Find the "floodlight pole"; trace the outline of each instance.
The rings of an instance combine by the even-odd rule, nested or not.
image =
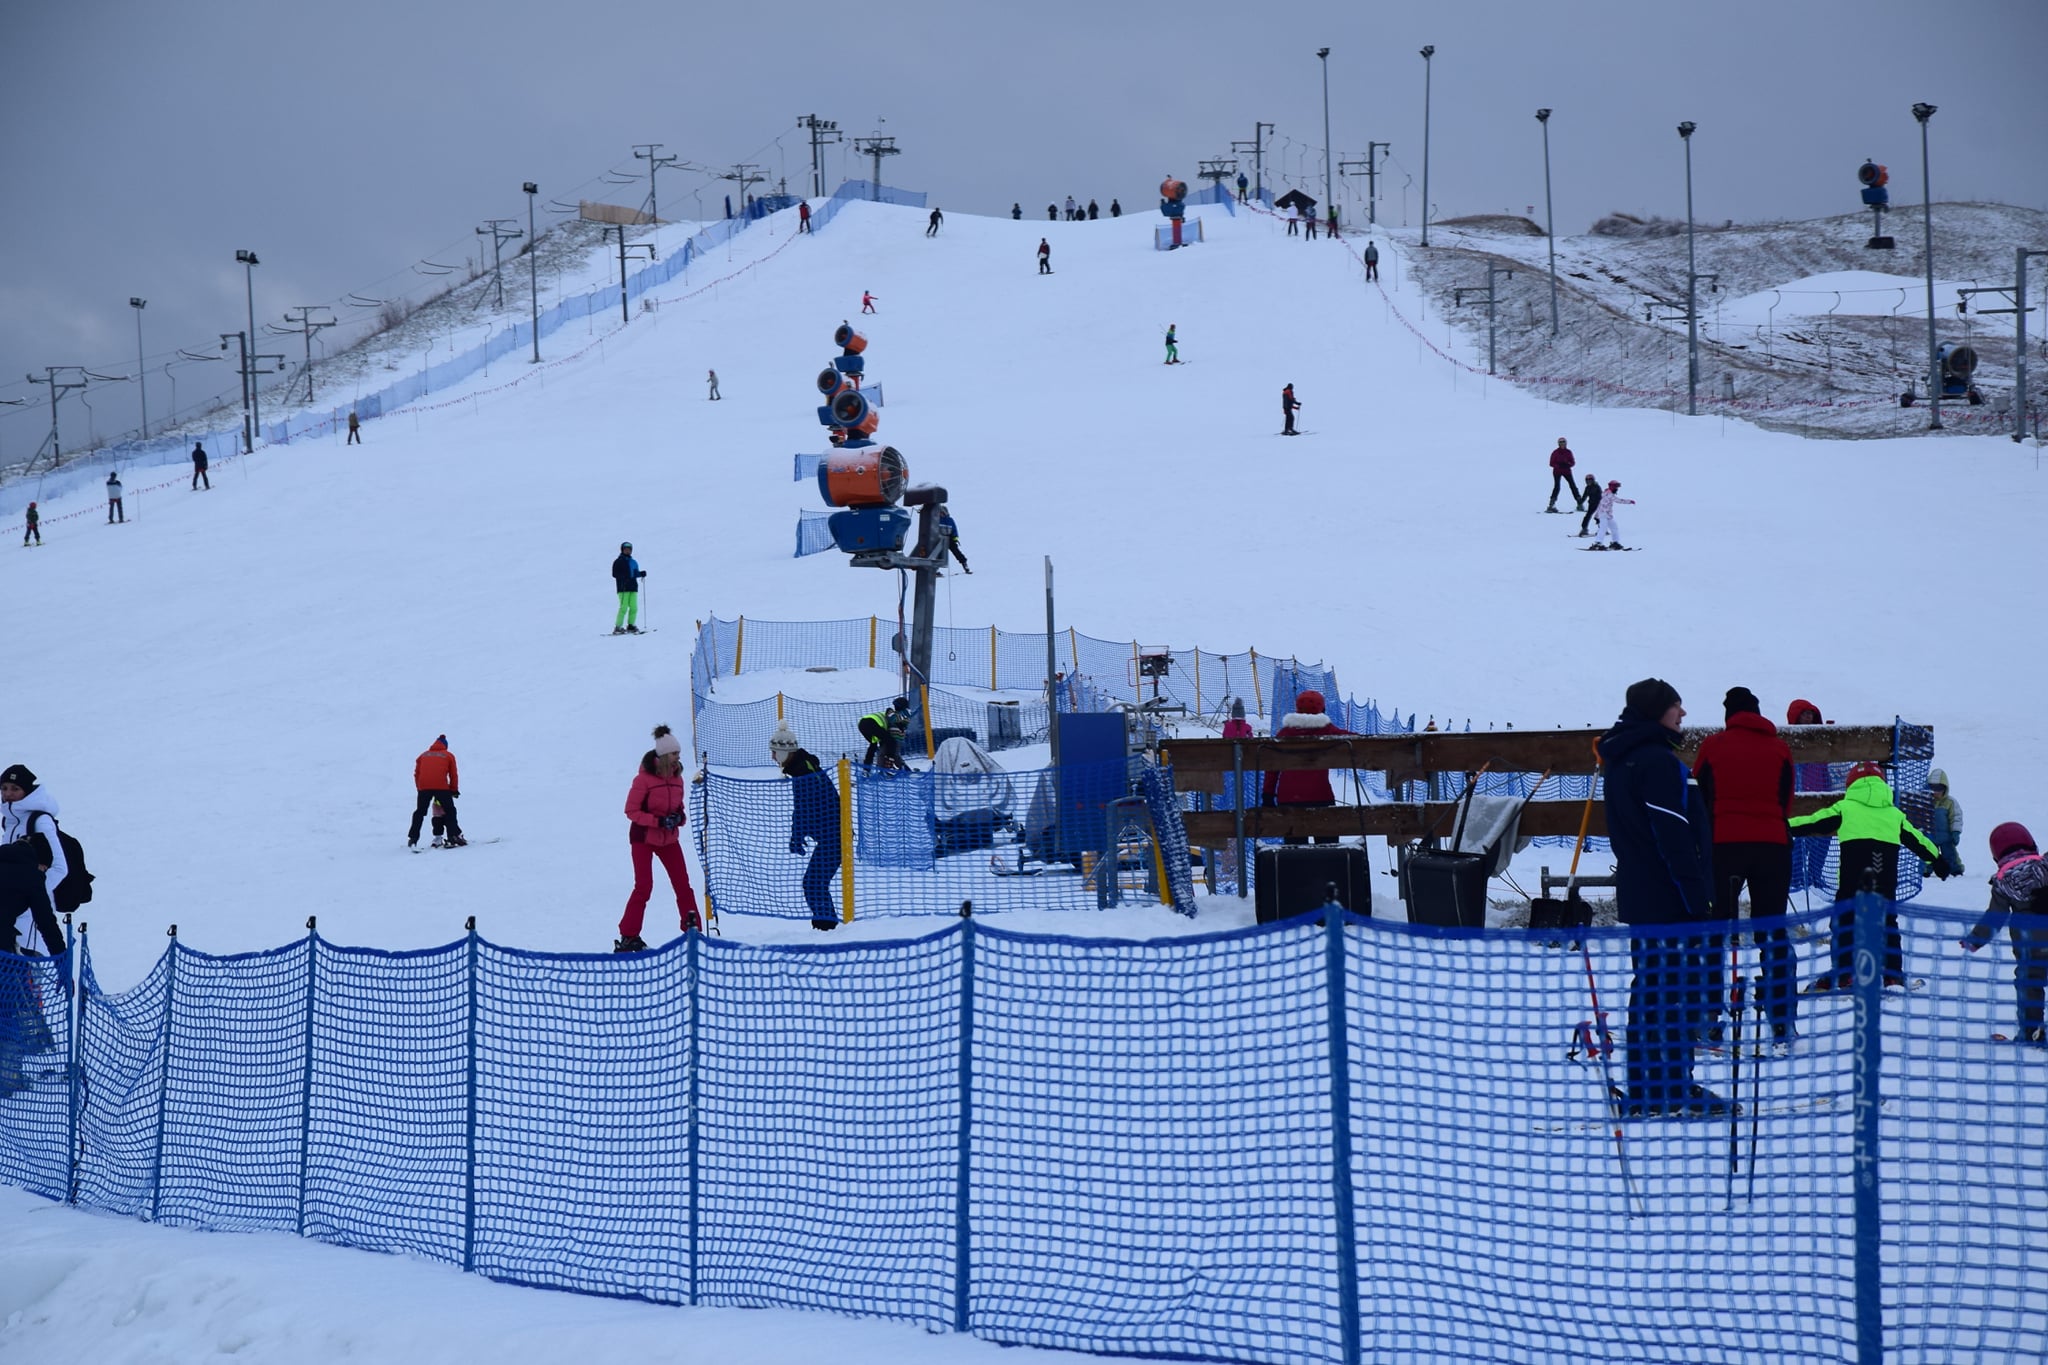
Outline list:
[[[248,327],[243,349],[243,363],[245,390],[245,453],[253,452],[253,438],[260,424],[257,384],[249,350],[254,344],[257,336],[253,318],[253,268],[261,262],[253,251],[237,249],[236,260],[245,265],[245,285],[248,315]]]
[[[538,192],[537,182],[524,182],[522,188],[528,199],[529,223],[528,235],[529,276],[532,334],[532,363],[540,363],[538,339],[537,240],[534,231],[534,200]]]
[[[1943,426],[1940,415],[1942,384],[1936,334],[1934,296],[1934,261],[1932,251],[1931,208],[1931,181],[1929,171],[1928,122],[1937,110],[1935,106],[1923,102],[1912,105],[1912,112],[1919,124],[1922,136],[1923,166],[1923,219],[1925,254],[1929,376],[1930,380],[1929,398],[1931,415],[1930,430],[1940,430]]]
[[[141,438],[148,439],[147,417],[146,380],[142,327],[142,312],[148,301],[139,297],[131,297],[128,302],[135,312],[138,342],[138,379],[140,384],[141,428]]]
[[[1331,49],[1325,46],[1317,51],[1322,73],[1323,107],[1325,130],[1325,213],[1333,211],[1335,206],[1333,186],[1334,159],[1331,150],[1327,58]]]
[[[1559,333],[1559,324],[1556,269],[1555,265],[1554,213],[1552,197],[1551,165],[1548,138],[1548,121],[1552,112],[1548,107],[1537,110],[1535,116],[1542,128],[1546,195],[1546,235],[1549,251],[1549,278],[1551,334],[1554,339]]]
[[[1676,126],[1685,148],[1688,262],[1687,320],[1688,324],[1688,415],[1697,415],[1697,383],[1698,379],[1696,273],[1695,238],[1690,150],[1690,137],[1696,129],[1696,123],[1685,121]]]
[[[798,126],[808,131],[811,150],[812,176],[812,197],[823,197],[823,184],[822,149],[824,145],[842,141],[836,121],[823,120],[814,114],[807,114],[799,118]]]
[[[1422,212],[1422,229],[1420,245],[1426,248],[1429,244],[1430,201],[1429,196],[1430,144],[1431,62],[1435,49],[1433,45],[1425,45],[1419,52],[1425,62],[1425,119],[1423,161]]]

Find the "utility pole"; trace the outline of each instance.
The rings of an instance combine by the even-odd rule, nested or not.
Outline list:
[[[502,244],[506,241],[518,239],[521,234],[515,227],[509,226],[516,220],[506,219],[492,219],[474,230],[477,235],[488,235],[492,239],[494,263],[494,279],[496,290],[496,306],[502,310],[504,304],[501,251]]]
[[[1419,52],[1425,62],[1425,114],[1422,199],[1422,228],[1420,245],[1426,248],[1429,244],[1429,225],[1431,214],[1431,207],[1429,195],[1430,143],[1431,63],[1435,49],[1433,45],[1425,45]]]
[[[656,259],[655,247],[651,243],[627,244],[625,238],[626,228],[624,224],[604,226],[603,232],[617,231],[619,239],[619,258],[622,322],[629,324],[631,319],[628,306],[627,283],[627,269],[628,253],[645,251],[650,261]]]
[[[737,182],[741,197],[741,205],[743,218],[748,205],[748,188],[751,184],[764,182],[765,177],[760,166],[749,163],[741,163],[735,165],[731,171],[720,176],[721,179]]]
[[[1931,430],[1941,430],[1940,403],[1942,392],[1942,378],[1937,346],[1934,304],[1934,263],[1932,251],[1931,210],[1931,180],[1929,172],[1928,122],[1937,110],[1935,106],[1923,102],[1912,105],[1912,112],[1919,124],[1922,135],[1923,165],[1923,217],[1925,252],[1928,337],[1928,355],[1930,388]]]
[[[312,319],[311,314],[315,311],[332,312],[326,306],[304,305],[297,310],[299,316],[294,318],[291,311],[286,311],[285,320],[296,324],[304,337],[307,386],[307,404],[314,403],[313,365],[311,354],[311,339],[317,331],[336,326],[336,322],[331,316],[325,320]]]
[[[1250,152],[1254,161],[1254,198],[1263,198],[1263,142],[1265,135],[1272,133],[1275,128],[1274,123],[1255,121],[1255,136],[1251,142],[1233,142],[1231,149],[1234,153]]]
[[[1696,286],[1697,282],[1691,165],[1690,160],[1690,138],[1696,129],[1696,123],[1685,121],[1676,126],[1684,144],[1686,181],[1688,259],[1687,319],[1688,323],[1688,415],[1697,415],[1697,383],[1698,379]]]
[[[529,219],[528,246],[532,336],[532,363],[538,364],[540,360],[538,340],[537,241],[534,232],[534,200],[539,190],[535,182],[524,182],[522,188],[528,199]]]
[[[880,180],[882,159],[889,155],[899,154],[901,149],[896,146],[894,136],[871,135],[865,138],[857,138],[854,143],[855,154],[871,157],[873,164],[871,183],[871,200],[879,201]]]
[[[1335,205],[1333,185],[1334,171],[1334,155],[1331,148],[1327,59],[1330,49],[1324,46],[1316,51],[1321,67],[1325,140],[1324,147],[1325,177],[1325,195],[1324,208],[1326,213],[1334,211]]]
[[[635,158],[650,161],[650,171],[649,216],[659,225],[657,189],[658,170],[664,167],[678,164],[680,158],[675,156],[662,157],[657,154],[664,144],[635,144]]]
[[[1476,286],[1454,288],[1454,302],[1461,307],[1465,293],[1484,294],[1488,313],[1489,338],[1488,359],[1488,374],[1493,375],[1496,371],[1496,323],[1497,277],[1513,278],[1514,271],[1489,264],[1487,271],[1487,283],[1483,291]]]
[[[1375,154],[1378,150],[1387,149],[1390,144],[1383,142],[1368,142],[1368,157],[1363,160],[1339,160],[1337,170],[1340,175],[1362,170],[1366,173],[1368,180],[1368,226],[1377,225],[1373,204],[1376,193],[1376,173]]]
[[[1552,111],[1548,108],[1538,109],[1535,116],[1542,128],[1546,195],[1546,235],[1549,252],[1551,334],[1554,339],[1559,332],[1554,236],[1554,213],[1552,205],[1551,172],[1548,138],[1548,121]]]
[[[46,366],[46,376],[40,380],[31,374],[26,376],[27,382],[47,384],[50,391],[51,425],[48,443],[51,453],[51,468],[55,467],[61,459],[58,414],[58,401],[64,393],[74,390],[83,390],[86,386],[85,370],[81,365]],[[69,372],[77,371],[78,379],[58,378],[59,371]]]
[[[2027,408],[2026,395],[2026,370],[2027,260],[2035,256],[2048,257],[2048,250],[2031,250],[2017,247],[2016,282],[2014,296],[2016,319],[2016,357],[2015,424],[2013,439],[2016,443],[2024,439]]]
[[[140,384],[141,437],[147,440],[148,432],[147,422],[146,377],[142,330],[142,310],[147,306],[147,300],[131,296],[128,303],[135,311],[138,341],[138,380]]]
[[[798,126],[808,130],[811,152],[812,178],[812,197],[822,197],[824,193],[823,186],[822,146],[842,142],[836,121],[820,120],[814,113],[799,117]]]
[[[255,252],[237,249],[236,260],[245,265],[245,284],[248,315],[248,324],[243,354],[245,425],[245,453],[253,452],[253,438],[259,423],[256,379],[248,349],[255,344],[257,335],[253,318],[253,268],[260,263]]]
[[[1214,185],[1218,185],[1237,174],[1237,163],[1234,159],[1220,158],[1203,160],[1199,162],[1198,178],[1210,181]]]

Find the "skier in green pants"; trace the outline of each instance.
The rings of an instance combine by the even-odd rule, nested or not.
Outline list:
[[[612,564],[612,573],[618,596],[618,607],[613,634],[640,633],[637,626],[639,580],[646,578],[646,572],[639,567],[632,554],[632,543],[622,542],[619,554]]]
[[[1181,363],[1178,356],[1177,343],[1177,333],[1175,324],[1169,324],[1165,337],[1166,357],[1164,364],[1176,364]]]

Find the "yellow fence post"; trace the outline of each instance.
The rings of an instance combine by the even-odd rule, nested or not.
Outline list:
[[[1160,841],[1155,837],[1150,839],[1155,865],[1155,870],[1161,903],[1168,907],[1172,907],[1174,903],[1170,883],[1168,879]]]
[[[851,923],[855,917],[855,900],[853,787],[850,761],[842,755],[838,763],[840,802],[840,839],[842,851],[841,886],[841,921]]]
[[[1069,629],[1070,643],[1070,668],[1072,672],[1078,674],[1078,648],[1075,630],[1071,625]]]
[[[927,759],[933,758],[933,740],[928,687],[920,685],[920,701],[923,714],[923,725]]]
[[[1249,657],[1251,672],[1255,693],[1255,702],[1258,714],[1264,714],[1265,710],[1258,670],[1258,657],[1255,648],[1250,648]]]
[[[868,668],[873,669],[876,665],[876,659],[878,620],[877,616],[871,615],[870,620],[870,633],[868,655]]]
[[[990,682],[989,686],[991,691],[997,690],[997,629],[992,624],[989,630],[990,638]]]
[[[777,717],[779,722],[784,720],[784,693],[779,690],[776,697],[777,705]]]
[[[736,644],[733,674],[735,677],[741,672],[744,643],[745,619],[743,615],[738,618]]]

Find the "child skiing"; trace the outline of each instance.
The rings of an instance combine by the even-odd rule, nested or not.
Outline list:
[[[877,298],[870,292],[864,290],[862,297],[862,306],[860,311],[864,314],[873,314],[877,311],[874,307]]]
[[[1585,538],[1590,534],[1589,527],[1598,509],[1600,500],[1600,487],[1596,476],[1590,473],[1585,476],[1585,486],[1575,498],[1583,510],[1581,528],[1577,534],[1578,538]]]
[[[1618,497],[1619,482],[1610,480],[1598,503],[1595,516],[1598,529],[1596,535],[1595,544],[1587,548],[1594,550],[1624,550],[1628,548],[1619,543],[1613,508],[1618,504],[1635,505],[1635,500]]]
[[[1177,332],[1175,324],[1169,324],[1165,337],[1166,358],[1163,363],[1170,365],[1182,363],[1179,359],[1177,348]]]
[[[418,756],[415,763],[416,804],[408,832],[407,847],[416,847],[422,824],[431,807],[439,807],[445,816],[442,823],[446,833],[435,841],[435,847],[463,847],[467,842],[461,832],[454,803],[460,797],[458,765],[444,734],[437,737],[428,750]]]
[[[1989,943],[2001,927],[2009,931],[2016,960],[2014,982],[2018,999],[2018,1041],[2038,1047],[2048,1045],[2048,1031],[2044,1031],[2044,991],[2048,991],[2048,926],[2048,921],[2040,918],[2048,909],[2048,862],[2044,862],[2028,829],[2016,822],[2006,822],[1992,830],[1989,844],[1998,870],[1990,880],[1992,898],[1984,915],[1960,945],[1973,953]]]
[[[1963,828],[1963,808],[1949,793],[1948,777],[1943,769],[1935,768],[1928,774],[1927,785],[1933,796],[1933,822],[1932,839],[1943,856],[1943,860],[1951,875],[1961,875],[1965,870],[1959,851],[1959,843]],[[2048,902],[2042,908],[2048,911]]]

